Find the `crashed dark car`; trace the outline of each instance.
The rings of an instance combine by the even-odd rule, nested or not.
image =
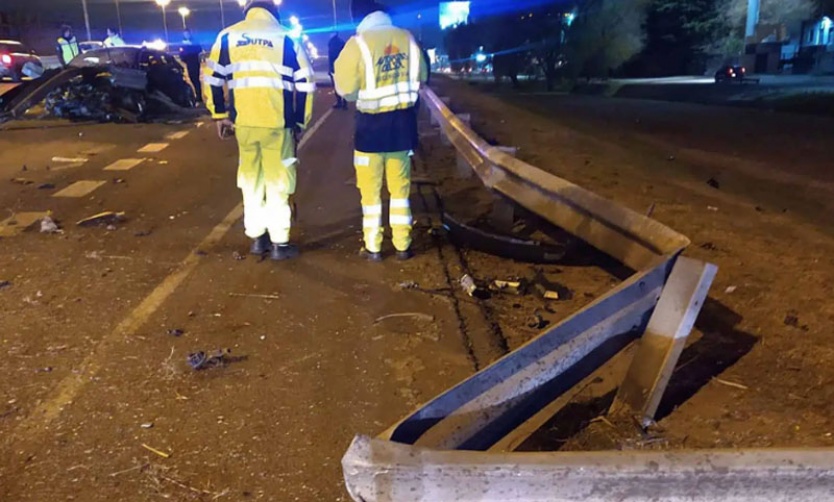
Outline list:
[[[109,122],[135,122],[148,120],[158,115],[194,108],[196,101],[195,91],[187,81],[184,68],[175,58],[164,52],[142,47],[117,47],[92,50],[79,55],[65,68],[47,71],[41,78],[24,84],[2,96],[0,103],[0,121],[21,117],[30,108],[43,101],[46,116],[82,120],[95,120]]]

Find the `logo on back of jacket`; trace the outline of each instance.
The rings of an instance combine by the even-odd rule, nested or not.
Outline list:
[[[380,57],[377,64],[382,72],[389,72],[403,69],[408,58],[408,54],[400,52],[399,48],[392,44],[386,47],[384,56]]]
[[[269,48],[274,48],[274,44],[271,40],[258,38],[253,38],[245,33],[241,35],[241,39],[237,41],[236,47],[241,47],[253,45],[256,46],[261,46]]]

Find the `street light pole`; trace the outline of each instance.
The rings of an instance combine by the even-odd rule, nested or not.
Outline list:
[[[187,30],[186,18],[190,13],[190,9],[187,9],[189,8],[183,6],[178,9],[178,13],[181,15],[182,19],[183,30]]]
[[[119,32],[120,35],[123,36],[123,32],[122,21],[120,10],[120,5],[119,0],[115,0],[115,4],[117,16],[117,20]]]
[[[226,26],[224,9],[223,0],[219,0],[220,5],[220,9],[221,19],[222,29],[225,29]]]
[[[170,3],[171,0],[156,0],[157,5],[161,6],[162,11],[164,28],[165,33],[166,43],[170,43],[168,28],[167,21],[167,17],[166,8]]]
[[[87,6],[87,2],[86,0],[82,0],[82,3],[84,16],[86,28],[87,38],[88,41],[92,39],[91,34],[89,15]]]
[[[333,30],[336,31],[338,26],[336,0],[332,0],[333,16]]]

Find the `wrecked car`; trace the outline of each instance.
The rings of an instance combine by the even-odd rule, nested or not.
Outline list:
[[[196,101],[195,91],[187,81],[184,68],[175,58],[165,52],[143,47],[118,47],[93,50],[80,54],[66,68],[47,71],[41,78],[23,84],[0,97],[0,122],[21,117],[31,108],[43,103],[42,116],[80,120],[94,120],[106,122],[135,122],[148,120],[158,115],[194,108]]]

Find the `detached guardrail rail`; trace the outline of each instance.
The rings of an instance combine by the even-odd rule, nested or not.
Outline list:
[[[464,164],[469,165],[486,186],[623,263],[636,273],[611,292],[426,404],[375,439],[358,435],[342,461],[348,491],[357,502],[537,501],[685,501],[834,500],[834,451],[819,450],[708,452],[498,453],[487,451],[518,442],[514,432],[522,425],[541,424],[556,411],[548,406],[639,337],[634,358],[610,412],[644,424],[650,424],[717,270],[716,266],[679,256],[691,241],[662,224],[517,159],[483,140],[430,89],[421,91],[423,101]]]

